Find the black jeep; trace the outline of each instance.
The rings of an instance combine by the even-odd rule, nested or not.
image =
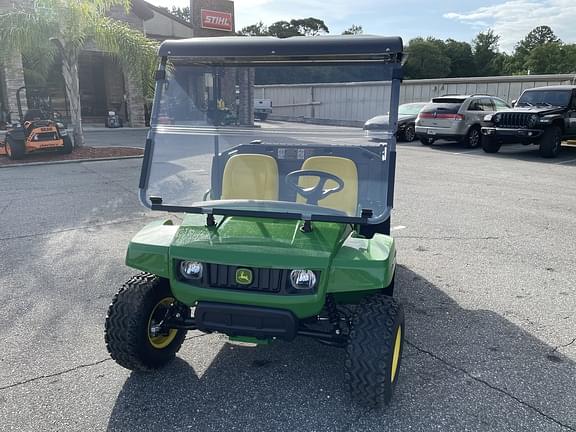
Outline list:
[[[529,89],[524,91],[512,109],[498,112],[485,117],[482,129],[482,146],[485,152],[490,153],[498,152],[502,144],[517,143],[526,144],[538,144],[541,156],[548,158],[556,157],[560,153],[562,140],[576,138],[576,86],[563,85]]]

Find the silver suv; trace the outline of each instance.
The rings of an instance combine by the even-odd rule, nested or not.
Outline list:
[[[440,97],[433,98],[431,102],[421,110],[416,120],[416,134],[423,145],[430,145],[437,139],[443,139],[462,142],[466,147],[473,148],[478,147],[481,143],[481,125],[485,116],[495,112],[511,108],[504,100],[493,96],[485,95],[445,95]]]

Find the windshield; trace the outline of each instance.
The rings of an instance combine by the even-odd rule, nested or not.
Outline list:
[[[567,90],[533,90],[531,91],[525,91],[521,96],[517,103],[517,106],[535,106],[539,105],[558,106],[567,107],[569,104],[571,96],[571,91]]]
[[[162,205],[185,207],[218,214],[224,209],[280,214],[337,216],[355,218],[371,213],[374,224],[388,214],[389,147],[392,141],[376,143],[364,138],[361,128],[365,121],[379,113],[390,111],[392,71],[390,65],[383,63],[330,63],[223,65],[193,63],[190,59],[172,58],[166,66],[166,78],[158,81],[151,121],[151,128],[141,183],[147,205],[152,197],[161,197]],[[390,141],[394,139],[394,131],[389,130]]]
[[[399,109],[398,114],[401,115],[417,115],[420,111],[426,104],[427,103],[411,103],[407,104],[399,105]]]

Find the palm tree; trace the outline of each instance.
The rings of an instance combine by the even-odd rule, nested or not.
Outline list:
[[[41,57],[53,62],[57,60],[62,62],[62,71],[71,117],[71,124],[76,147],[85,145],[82,127],[78,67],[80,51],[88,45],[97,47],[107,54],[113,56],[130,75],[144,86],[147,82],[155,65],[157,48],[156,42],[145,37],[145,35],[121,22],[110,18],[106,15],[112,7],[123,7],[128,13],[131,5],[131,0],[35,0],[33,6],[19,5],[0,15],[0,45],[24,52],[40,50],[44,53]]]

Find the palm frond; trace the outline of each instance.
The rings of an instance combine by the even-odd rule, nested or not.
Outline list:
[[[41,45],[51,37],[56,36],[59,28],[56,22],[52,20],[50,16],[33,10],[17,9],[19,10],[11,10],[6,13],[0,14],[0,40],[3,45],[23,51],[37,47]]]
[[[157,42],[147,38],[145,35],[123,23],[106,17],[101,17],[94,21],[91,36],[98,47],[108,54],[114,57],[131,76],[141,82],[146,83],[153,72],[150,72],[157,66],[157,52],[158,46]]]

